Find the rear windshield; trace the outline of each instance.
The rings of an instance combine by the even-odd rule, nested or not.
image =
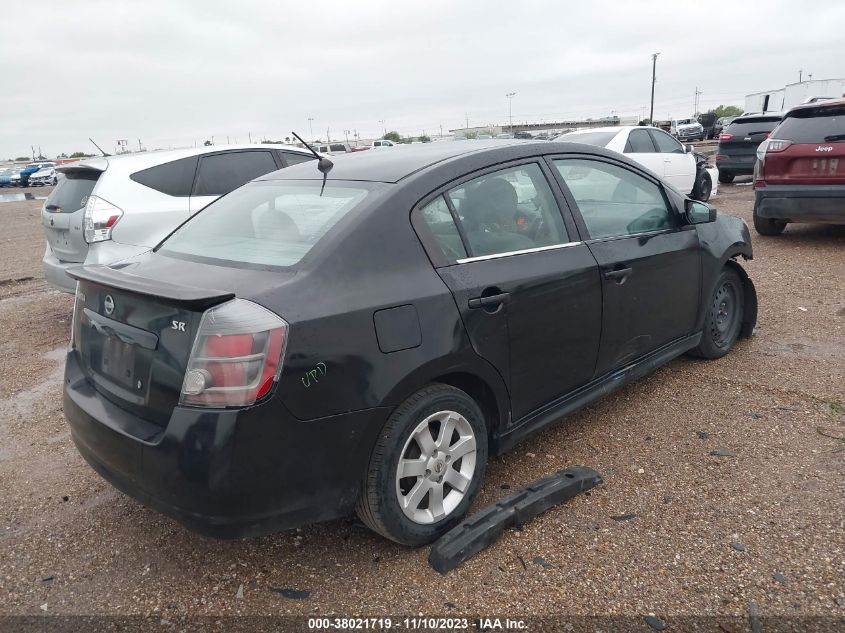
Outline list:
[[[159,252],[204,261],[251,265],[262,267],[288,267],[297,264],[334,225],[358,206],[379,184],[355,182],[347,184],[339,182],[329,183],[320,195],[321,181],[261,181],[249,184],[234,191],[208,206],[183,225],[160,246]]]
[[[65,173],[65,178],[61,179],[46,200],[45,207],[48,212],[74,212],[84,207],[101,173],[100,171],[88,170],[84,171],[72,171]]]
[[[781,117],[756,117],[754,118],[737,118],[730,124],[726,131],[727,132],[737,136],[750,136],[755,134],[771,132],[781,121]]]
[[[787,140],[797,143],[815,143],[845,141],[845,105],[835,107],[800,109],[789,114],[779,126],[775,135],[778,139]]]
[[[559,141],[581,143],[604,147],[620,132],[616,131],[605,131],[597,132],[569,133],[556,138],[555,140]]]

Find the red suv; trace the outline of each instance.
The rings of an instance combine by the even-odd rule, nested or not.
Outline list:
[[[753,217],[755,229],[762,235],[778,235],[789,222],[808,222],[845,224],[845,98],[797,106],[789,111],[768,139],[765,151],[755,169],[755,200]]]

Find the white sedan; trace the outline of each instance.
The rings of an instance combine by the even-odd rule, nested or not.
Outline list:
[[[633,126],[616,126],[581,130],[572,132],[559,136],[556,140],[601,146],[623,154],[649,169],[680,192],[700,201],[706,201],[716,192],[717,180],[707,169],[699,166],[696,157],[689,146],[685,146],[669,134],[655,127]]]

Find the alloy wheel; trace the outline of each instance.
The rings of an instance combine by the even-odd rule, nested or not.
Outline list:
[[[396,494],[401,508],[406,517],[418,524],[431,524],[440,521],[450,515],[460,503],[468,491],[476,469],[476,456],[477,444],[475,434],[468,420],[462,415],[453,411],[439,411],[423,419],[410,435],[400,455],[396,473]]]

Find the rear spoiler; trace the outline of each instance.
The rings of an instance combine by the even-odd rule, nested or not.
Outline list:
[[[105,265],[81,266],[67,268],[67,274],[74,279],[111,287],[141,295],[173,301],[196,308],[206,308],[234,298],[235,294],[229,291],[225,291],[172,284],[164,281],[155,280],[135,275]]]
[[[66,163],[55,167],[56,171],[63,173],[78,171],[89,170],[104,172],[108,168],[109,162],[104,158],[96,158],[83,159],[72,163]]]

